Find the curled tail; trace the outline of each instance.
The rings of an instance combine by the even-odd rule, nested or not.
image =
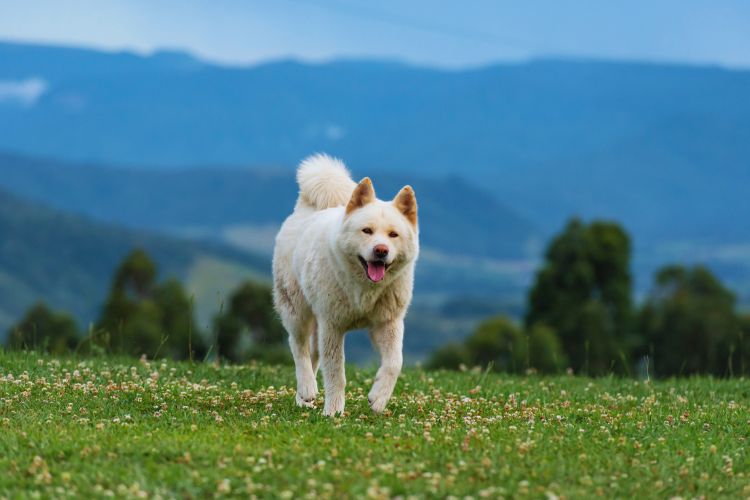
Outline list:
[[[345,205],[349,200],[356,185],[342,161],[323,154],[315,154],[303,160],[297,171],[297,181],[300,189],[298,201],[298,206],[305,206],[317,210],[322,210],[328,208]]]

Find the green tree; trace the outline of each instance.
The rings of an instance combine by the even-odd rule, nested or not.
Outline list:
[[[181,283],[175,279],[170,279],[154,287],[153,299],[160,312],[161,330],[168,335],[165,342],[166,354],[175,359],[184,359],[192,356],[192,359],[203,359],[207,350],[206,344],[200,331],[195,328],[193,316],[193,304]]]
[[[230,300],[230,310],[232,315],[239,319],[249,330],[253,341],[266,344],[283,343],[285,339],[285,331],[274,309],[271,288],[264,284],[253,281],[246,281],[235,291]]]
[[[279,350],[285,340],[285,331],[273,307],[272,293],[269,286],[253,281],[246,281],[231,294],[227,310],[215,318],[214,325],[218,355],[238,363],[248,358],[273,360],[288,359],[287,349]]]
[[[156,266],[145,251],[138,249],[127,256],[118,267],[115,272],[109,294],[105,302],[102,313],[96,326],[97,332],[97,342],[103,347],[132,354],[153,353],[152,347],[158,345],[160,339],[156,325],[145,325],[149,316],[153,323],[158,323],[158,314],[145,304],[152,296],[156,280]],[[149,337],[153,334],[154,338]]]
[[[527,330],[527,342],[528,362],[531,367],[542,373],[558,373],[564,370],[568,366],[568,362],[559,339],[554,330],[547,326],[542,324],[535,324]]]
[[[246,329],[241,320],[229,311],[219,314],[214,319],[214,331],[216,332],[214,342],[214,348],[218,357],[237,363],[245,360],[246,350],[243,345],[243,334]]]
[[[526,332],[506,316],[495,316],[480,323],[472,334],[462,343],[451,343],[436,350],[425,365],[429,369],[448,369],[457,370],[462,365],[469,367],[478,365],[483,367],[492,366],[495,371],[521,373],[529,369],[534,369],[543,373],[554,373],[563,370],[567,365],[566,357],[561,347],[560,342],[553,329],[538,323]]]
[[[74,349],[79,341],[79,333],[74,319],[66,313],[53,311],[46,304],[39,302],[31,307],[17,324],[10,328],[6,342],[6,346],[10,349],[30,349],[42,351],[57,355],[66,353]]]
[[[494,370],[504,372],[521,372],[528,368],[526,361],[527,357],[526,342],[521,328],[505,316],[497,316],[483,321],[466,340],[465,345],[473,364],[488,366],[491,362]]]
[[[619,362],[623,352],[629,351],[634,340],[632,336],[632,282],[629,268],[631,249],[629,237],[621,227],[614,223],[598,221],[587,225],[576,218],[569,222],[564,231],[551,242],[546,252],[544,264],[538,272],[529,296],[529,306],[525,322],[528,329],[537,324],[547,325],[557,333],[571,364],[576,370],[594,374],[605,374],[616,368],[624,369]]]
[[[744,376],[750,375],[750,314],[740,314],[738,317],[738,327],[732,341],[731,348],[733,352],[733,373]]]
[[[653,366],[656,373],[663,376],[708,373],[721,376],[728,375],[730,355],[741,347],[735,344],[741,330],[734,311],[735,297],[707,268],[700,266],[689,268],[681,266],[667,266],[657,272],[653,288],[641,311],[639,321],[641,331],[645,334],[653,353]]]
[[[432,370],[438,369],[457,370],[462,366],[470,367],[473,362],[465,345],[461,343],[449,343],[435,350],[430,357],[425,365],[426,368]]]
[[[108,350],[134,355],[163,355],[178,359],[184,359],[192,355],[199,358],[205,354],[205,345],[199,332],[193,329],[192,305],[181,284],[175,280],[168,280],[161,284],[157,283],[157,267],[144,250],[135,250],[125,258],[115,272],[111,288],[96,327],[95,343]]]

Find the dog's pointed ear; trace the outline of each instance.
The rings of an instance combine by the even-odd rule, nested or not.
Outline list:
[[[417,227],[417,205],[415,193],[411,186],[408,185],[403,187],[394,199],[393,204],[409,221],[413,226]]]
[[[365,176],[355,188],[349,201],[346,208],[346,215],[357,209],[362,207],[376,200],[375,192],[371,180]]]

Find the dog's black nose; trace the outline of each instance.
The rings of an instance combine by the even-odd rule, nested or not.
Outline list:
[[[379,259],[382,259],[388,256],[389,250],[387,246],[382,244],[378,245],[376,245],[373,250],[375,257]]]

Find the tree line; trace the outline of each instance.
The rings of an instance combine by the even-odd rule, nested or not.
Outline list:
[[[520,324],[504,316],[493,317],[481,323],[464,342],[447,345],[435,351],[427,363],[428,367],[455,369],[466,366],[480,366],[499,371],[520,373],[530,371],[553,373],[571,369],[578,374],[601,375],[612,373],[669,376],[708,374],[719,376],[746,375],[750,372],[750,316],[741,314],[736,310],[736,297],[704,266],[668,265],[657,271],[647,297],[640,307],[634,305],[632,279],[630,272],[631,242],[627,234],[617,223],[597,221],[587,224],[574,218],[548,246],[542,266],[529,293],[526,314]]]
[[[110,288],[99,317],[88,331],[81,331],[72,316],[67,313],[53,310],[43,302],[33,305],[19,322],[9,329],[6,348],[36,350],[59,354],[73,352],[84,354],[114,354],[196,360],[201,361],[209,358],[240,362],[250,359],[261,359],[271,362],[288,362],[284,330],[273,309],[271,290],[267,284],[250,281],[241,284],[231,295],[225,308],[213,318],[211,332],[206,332],[196,327],[192,301],[180,282],[170,278],[159,283],[157,266],[144,250],[135,250],[125,258],[115,271]]]
[[[750,371],[750,315],[737,312],[736,297],[704,266],[668,265],[656,272],[648,295],[639,306],[634,303],[630,265],[632,249],[629,235],[616,223],[601,221],[586,223],[574,218],[550,243],[529,293],[525,315],[520,323],[502,314],[484,320],[463,342],[446,345],[434,352],[427,362],[427,367],[453,369],[478,366],[504,372],[523,373],[530,371],[553,373],[567,371],[595,376],[609,374],[667,376],[710,374],[717,376],[748,375]],[[290,362],[284,330],[273,308],[270,286],[249,280],[234,290],[206,332],[195,325],[192,300],[178,280],[159,281],[155,263],[143,250],[135,250],[117,267],[99,317],[90,328],[82,332],[71,315],[38,302],[9,330],[5,346],[10,349],[30,349],[54,353],[115,354],[197,360],[216,359],[238,363],[257,358],[269,362]]]

